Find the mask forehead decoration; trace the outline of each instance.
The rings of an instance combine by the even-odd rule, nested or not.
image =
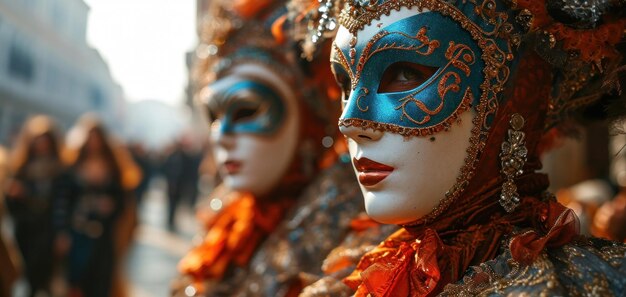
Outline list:
[[[344,111],[340,124],[345,125],[357,125],[362,127],[379,129],[408,136],[433,134],[446,128],[472,105],[477,105],[474,94],[480,94],[479,84],[483,81],[482,69],[484,64],[481,60],[477,60],[479,49],[468,34],[453,36],[447,33],[453,28],[457,27],[456,23],[437,14],[428,12],[398,21],[378,31],[367,43],[357,43],[355,47],[349,46],[343,49],[335,44],[332,59],[337,74],[346,76],[350,82],[351,94]],[[397,92],[385,92],[381,90],[386,71],[401,62],[428,66],[436,70],[432,75],[424,74],[424,83],[411,89]],[[399,74],[406,76],[410,74]]]

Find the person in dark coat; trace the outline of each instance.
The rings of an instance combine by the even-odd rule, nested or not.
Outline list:
[[[72,242],[69,258],[69,275],[70,297],[109,297],[113,295],[113,288],[118,280],[114,275],[118,271],[119,261],[124,249],[120,249],[120,245],[128,246],[122,226],[126,226],[126,209],[134,206],[131,196],[132,188],[128,187],[128,169],[124,162],[132,162],[129,156],[123,159],[122,147],[114,144],[109,138],[103,126],[95,118],[83,118],[72,132],[74,150],[71,162],[71,187],[69,202],[70,215],[68,224],[71,231]],[[136,185],[137,181],[131,182]]]
[[[4,191],[6,199],[6,205],[14,223],[14,236],[23,259],[25,277],[29,287],[29,296],[34,296],[40,292],[50,292],[50,284],[55,256],[55,247],[62,250],[62,240],[58,240],[60,221],[64,215],[62,205],[65,182],[64,166],[60,156],[60,149],[56,131],[52,120],[43,116],[36,116],[26,123],[11,157],[10,176],[5,184]]]

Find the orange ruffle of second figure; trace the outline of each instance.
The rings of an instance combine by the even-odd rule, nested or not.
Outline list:
[[[271,203],[267,202],[261,203],[250,194],[233,193],[238,196],[208,224],[207,233],[202,244],[192,249],[179,263],[179,271],[184,274],[193,277],[196,282],[211,279],[221,279],[230,265],[246,266],[256,248],[266,236],[274,230],[279,223],[292,202],[287,199]]]

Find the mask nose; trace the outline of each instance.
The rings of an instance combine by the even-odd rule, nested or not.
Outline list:
[[[366,129],[358,127],[345,125],[341,124],[339,128],[341,133],[345,135],[348,138],[353,140],[358,143],[362,143],[372,141],[377,141],[381,139],[383,135],[383,131],[379,131],[369,128]]]
[[[221,120],[213,122],[211,132],[211,137],[216,145],[226,150],[232,150],[235,146],[235,138],[233,133],[229,133],[224,127],[222,127],[223,124]]]
[[[358,143],[361,143],[369,141],[377,141],[383,136],[383,132],[368,128],[367,129],[351,125],[347,125],[343,123],[340,123],[339,128],[341,133],[343,134],[348,138],[353,140]],[[343,120],[350,119],[352,114],[354,113],[353,109],[357,108],[362,111],[366,111],[360,104],[360,99],[368,95],[367,89],[363,88],[356,92],[352,92],[340,118]]]

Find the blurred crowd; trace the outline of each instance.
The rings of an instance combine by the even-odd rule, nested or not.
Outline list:
[[[154,176],[160,175],[166,178],[168,199],[167,227],[172,230],[176,229],[175,222],[176,207],[183,201],[194,203],[198,192],[198,170],[202,157],[201,150],[187,138],[183,138],[161,152],[149,152],[140,144],[125,144],[111,136],[97,118],[86,114],[63,137],[51,118],[44,116],[36,116],[27,121],[11,149],[0,149],[0,179],[2,186],[0,201],[0,223],[6,223],[1,229],[9,229],[8,234],[0,234],[0,296],[12,296],[12,288],[18,279],[26,280],[28,296],[106,297],[126,295],[122,275],[123,263],[133,239],[133,232],[138,222],[137,209]]]
[[[133,232],[138,223],[137,209],[148,192],[152,178],[158,175],[166,181],[167,213],[163,215],[165,228],[176,232],[176,212],[181,203],[196,204],[197,197],[204,197],[211,191],[215,171],[210,160],[203,160],[203,149],[197,146],[189,136],[183,136],[162,151],[151,152],[139,143],[125,144],[108,134],[104,126],[94,117],[88,115],[82,118],[63,136],[56,127],[53,120],[45,116],[36,116],[27,121],[12,148],[0,148],[0,179],[2,186],[0,201],[0,223],[9,223],[0,229],[11,229],[0,237],[0,296],[12,296],[12,288],[18,279],[23,279],[27,285],[28,296],[51,296],[92,297],[127,296],[122,271],[125,257],[133,240]],[[626,190],[601,179],[592,179],[558,190],[556,194],[559,201],[575,211],[581,220],[581,233],[626,242]],[[201,180],[208,180],[204,191]]]

